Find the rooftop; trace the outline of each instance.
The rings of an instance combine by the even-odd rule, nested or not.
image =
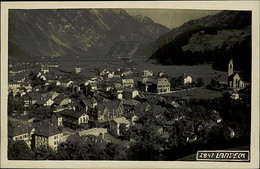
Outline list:
[[[114,121],[118,124],[124,123],[125,124],[130,124],[130,122],[124,117],[119,117],[121,118],[117,118],[112,121]]]
[[[35,135],[39,135],[41,136],[48,137],[59,134],[62,132],[58,130],[57,126],[52,125],[50,122],[42,122],[38,123],[35,127],[36,129],[35,131]]]

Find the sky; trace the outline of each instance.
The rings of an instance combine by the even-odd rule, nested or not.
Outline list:
[[[198,19],[208,15],[212,15],[221,12],[217,10],[197,10],[177,9],[124,9],[131,15],[141,15],[146,16],[150,18],[155,22],[163,25],[171,29],[180,26],[186,22],[192,19]]]

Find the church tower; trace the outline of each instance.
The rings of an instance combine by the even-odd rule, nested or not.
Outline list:
[[[231,58],[228,65],[228,77],[233,74],[233,59]]]

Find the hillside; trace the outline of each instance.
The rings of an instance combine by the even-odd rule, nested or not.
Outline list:
[[[82,56],[84,57],[94,55],[106,55],[115,42],[121,41],[133,43],[131,42],[145,43],[154,40],[164,33],[170,30],[169,29],[159,24],[154,23],[150,18],[149,22],[130,16],[124,9],[54,9],[52,10],[10,10],[9,15],[9,57],[17,58],[40,57]]]
[[[226,70],[229,59],[233,56],[235,70],[241,70],[246,80],[250,80],[251,66],[251,13],[244,11],[223,11],[215,15],[209,16],[199,19],[190,21],[177,28],[172,29],[170,32],[163,35],[157,39],[155,43],[151,44],[144,52],[150,56],[149,59],[155,59],[158,63],[166,65],[192,65],[208,63],[212,63],[214,68],[218,70]]]

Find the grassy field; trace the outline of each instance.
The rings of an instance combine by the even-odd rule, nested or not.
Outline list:
[[[227,72],[217,71],[213,69],[212,69],[211,65],[206,64],[202,65],[188,66],[184,66],[169,65],[171,66],[161,65],[151,64],[150,62],[146,62],[146,58],[135,58],[134,57],[133,62],[123,62],[119,59],[118,58],[110,57],[94,56],[96,57],[89,57],[82,59],[83,58],[77,59],[76,58],[70,59],[52,59],[54,60],[49,59],[33,61],[30,62],[33,62],[59,64],[61,69],[63,68],[70,69],[75,72],[75,67],[88,68],[86,69],[103,68],[118,68],[129,67],[133,66],[136,68],[136,72],[141,72],[144,70],[150,70],[154,72],[154,73],[163,72],[169,76],[172,77],[178,77],[184,73],[191,76],[192,77],[194,81],[199,77],[203,78],[206,84],[210,83],[211,78],[218,77],[220,81],[227,81]]]
[[[207,89],[204,87],[199,87],[201,88],[196,88],[184,91],[179,91],[178,93],[178,91],[174,93],[164,94],[166,96],[180,97],[180,98],[184,97],[188,97],[192,99],[211,99],[217,97],[221,97],[223,96],[223,92],[216,91]]]

